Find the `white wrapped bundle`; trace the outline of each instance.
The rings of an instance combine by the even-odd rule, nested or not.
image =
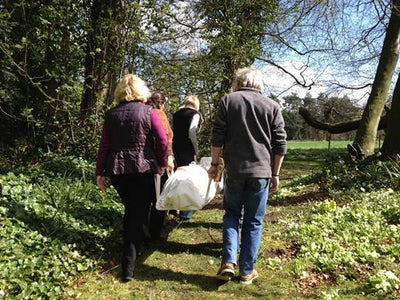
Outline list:
[[[169,178],[166,182],[160,195],[156,203],[156,209],[161,210],[200,210],[214,198],[216,193],[216,185],[208,176],[206,169],[199,165],[193,163],[188,166],[179,167]]]

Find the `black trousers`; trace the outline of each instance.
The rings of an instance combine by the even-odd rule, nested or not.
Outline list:
[[[118,193],[124,206],[123,229],[123,239],[122,268],[123,276],[133,276],[136,258],[141,246],[143,242],[143,224],[145,224],[149,211],[149,206],[152,200],[155,196],[154,175],[152,174],[143,174],[139,173],[137,174],[115,175],[110,178],[112,184]]]
[[[160,211],[156,209],[156,197],[154,197],[152,202],[151,205],[149,219],[148,225],[150,234],[153,239],[157,239],[161,237],[162,227],[163,229],[166,212],[167,211]],[[160,193],[162,190],[164,185],[168,178],[167,172],[163,172],[165,173],[161,176]]]
[[[194,153],[195,152],[186,150],[187,151],[180,151],[174,152],[174,156],[178,167],[185,166],[189,165],[193,160],[194,162]]]

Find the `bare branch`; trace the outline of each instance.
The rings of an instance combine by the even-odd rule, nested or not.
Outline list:
[[[302,80],[303,82],[300,81],[295,75],[290,72],[285,68],[277,64],[271,60],[260,57],[255,58],[257,59],[266,62],[276,67],[284,72],[294,79],[297,84],[306,88],[310,88],[309,89],[314,85],[315,85],[315,82],[313,81],[309,84],[307,84],[305,79],[301,73]]]
[[[352,86],[346,85],[339,83],[335,82],[331,82],[332,85],[342,88],[350,90],[360,90],[371,87],[372,85],[372,83],[368,83],[364,85],[360,86]]]

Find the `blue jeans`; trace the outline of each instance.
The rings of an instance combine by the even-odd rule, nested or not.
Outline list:
[[[239,268],[240,274],[244,275],[252,273],[257,257],[261,241],[263,221],[265,215],[269,188],[269,179],[261,178],[231,179],[227,178],[225,182],[225,187],[223,203],[225,214],[223,218],[223,238],[222,263],[230,263],[237,264],[237,252],[239,245],[239,221],[242,216],[243,209],[243,223],[241,233]]]
[[[191,219],[193,215],[194,211],[180,211],[180,218],[183,219]]]

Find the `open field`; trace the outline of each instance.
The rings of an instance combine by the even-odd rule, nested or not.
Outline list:
[[[324,140],[322,141],[300,141],[290,140],[292,141],[288,141],[288,149],[329,149],[329,141]],[[347,145],[353,143],[353,141],[347,140],[349,141],[339,140],[331,140],[331,143],[330,148],[332,149],[337,148],[342,149],[346,149]],[[382,141],[377,139],[376,144],[376,149],[378,149],[381,147]]]
[[[328,149],[329,143],[328,141],[288,141],[288,149]],[[353,142],[351,141],[340,141],[332,140],[331,143],[331,148],[341,148],[345,149],[347,146],[347,144],[351,144]]]

